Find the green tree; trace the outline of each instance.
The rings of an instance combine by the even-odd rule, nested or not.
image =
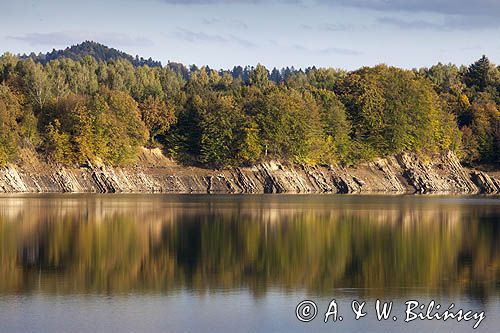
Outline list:
[[[109,116],[114,132],[114,139],[109,142],[110,146],[109,153],[107,160],[112,163],[120,165],[129,163],[133,161],[137,155],[139,149],[146,141],[148,137],[148,132],[145,125],[142,121],[138,105],[131,96],[124,92],[111,90],[103,92],[110,112]]]
[[[311,148],[317,149],[318,140],[321,140],[321,127],[319,123],[319,111],[316,103],[310,94],[302,94],[296,90],[284,87],[269,89],[265,95],[254,89],[249,91],[244,103],[244,109],[247,114],[254,119],[260,132],[261,145],[264,149],[264,155],[276,158],[288,159],[305,162],[317,160],[317,156],[313,156]]]
[[[51,97],[50,92],[50,88],[48,78],[46,72],[41,64],[36,64],[30,59],[19,62],[17,66],[24,80],[24,86],[26,94],[33,106],[38,110],[42,110],[49,101]]]
[[[58,119],[56,119],[46,126],[45,145],[45,149],[49,156],[51,160],[57,163],[65,164],[72,163],[74,158],[70,141],[70,135],[61,130],[61,125]]]
[[[11,78],[15,76],[15,69],[19,60],[16,56],[8,52],[3,54],[0,58],[0,83],[3,84],[7,83]]]
[[[250,84],[259,88],[259,89],[263,89],[269,86],[270,83],[269,78],[269,73],[265,66],[261,65],[262,64],[257,64],[257,66],[250,72],[249,76],[249,80]]]
[[[470,65],[465,75],[464,80],[468,87],[476,88],[479,91],[484,91],[489,83],[490,61],[484,54],[481,59]]]
[[[200,120],[199,124],[200,136],[200,161],[219,167],[231,165],[234,160],[237,135],[239,122],[241,121],[241,110],[232,97],[218,94],[214,94],[208,99],[199,104],[199,112]]]
[[[459,69],[456,65],[450,64],[446,65],[439,63],[433,66],[428,69],[424,69],[423,75],[427,78],[432,82],[433,86],[438,93],[448,93],[452,94],[457,95],[461,94],[465,88],[465,86],[461,79],[461,74]]]
[[[6,85],[0,84],[0,166],[4,166],[8,162],[13,161],[17,155],[19,135],[19,129],[17,120],[21,115],[21,106],[17,98]]]
[[[151,68],[147,66],[139,67],[140,68],[135,69],[135,77],[136,75],[135,83],[132,87],[131,93],[135,100],[139,101],[143,101],[147,97],[151,96],[159,98],[163,97],[163,91],[161,82],[159,76],[159,70],[155,68]]]
[[[243,164],[251,165],[257,162],[261,158],[263,151],[263,149],[259,135],[259,130],[258,126],[255,122],[251,121],[245,125],[240,131],[238,142],[240,143],[240,146],[238,147],[237,160],[243,162]]]
[[[331,148],[334,158],[338,161],[345,162],[349,162],[349,157],[351,149],[350,139],[351,125],[347,117],[347,112],[345,107],[334,92],[323,89],[318,89],[314,93],[320,107],[321,119],[321,124],[323,128],[323,132],[328,142],[327,146]]]
[[[141,103],[140,108],[142,116],[142,119],[149,131],[149,139],[151,144],[155,144],[156,140],[159,135],[165,135],[170,128],[172,124],[176,122],[175,111],[173,107],[158,97],[149,96]]]
[[[497,130],[500,122],[500,112],[496,104],[491,98],[490,94],[482,93],[472,104],[470,110],[472,120],[470,126],[473,137],[474,138],[468,138],[468,145],[470,152],[467,156],[468,160],[473,162],[492,163],[498,161],[498,151],[496,150],[496,146],[498,138],[498,134]],[[477,144],[477,148],[472,146],[470,145],[475,142]],[[469,137],[472,135],[466,132]]]
[[[378,66],[373,68],[364,68],[349,75],[340,86],[338,90],[342,97],[348,111],[349,117],[353,124],[354,139],[366,146],[373,156],[383,156],[404,151],[426,151],[430,153],[434,153],[442,149],[450,149],[456,146],[452,144],[453,138],[457,132],[456,119],[445,110],[441,109],[441,102],[429,81],[418,77],[412,72],[385,66]]]
[[[337,83],[343,79],[347,76],[347,72],[345,70],[341,70],[329,68],[321,68],[319,69],[314,69],[307,72],[307,76],[309,81],[313,87],[320,89],[333,90]]]

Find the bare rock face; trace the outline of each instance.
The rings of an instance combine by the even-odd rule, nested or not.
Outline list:
[[[18,172],[17,168],[11,165],[7,165],[3,170],[0,170],[0,189],[4,192],[28,192],[29,189],[21,178]]]
[[[404,183],[401,166],[397,162],[396,158],[393,157],[385,159],[379,159],[370,164],[371,170],[373,174],[379,174],[381,179],[377,181],[379,185],[384,183],[388,184],[381,188],[382,192],[384,188],[388,188],[392,192],[402,194],[407,192],[407,189]]]
[[[234,193],[238,192],[235,185],[234,180],[229,179],[222,173],[214,175],[208,176],[206,177],[207,185],[207,193]]]
[[[371,193],[392,194],[418,193],[423,194],[433,193],[438,194],[500,194],[500,180],[483,172],[464,168],[454,154],[450,152],[426,162],[415,154],[405,153],[353,167],[346,168],[334,165],[330,166],[312,166],[288,164],[275,161],[264,162],[252,167],[228,169],[218,171],[179,165],[163,156],[161,152],[144,150],[141,156],[139,165],[124,168],[101,165],[91,165],[79,168],[62,167],[45,163],[39,159],[26,161],[0,169],[0,192],[78,192],[123,193],[140,192],[151,193],[300,193],[367,194]],[[26,154],[32,159],[36,158],[34,154]]]
[[[480,171],[472,170],[470,173],[472,181],[476,184],[479,189],[480,189],[481,193],[488,194],[496,194],[500,193],[500,180],[491,177],[485,173]]]
[[[425,162],[421,160],[414,154],[401,154],[396,157],[402,168],[404,170],[403,175],[407,180],[410,185],[414,187],[417,193],[450,193],[473,194],[480,192],[471,179],[468,172],[463,168],[455,154],[450,152],[431,162]]]
[[[75,173],[70,170],[69,171],[65,168],[61,168],[55,172],[53,176],[53,180],[56,187],[60,188],[62,192],[66,192],[70,193],[77,192],[81,192],[85,191],[85,187],[81,186],[76,177]]]

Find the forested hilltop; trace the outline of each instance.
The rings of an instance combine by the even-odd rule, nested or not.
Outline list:
[[[77,61],[83,60],[86,56],[90,56],[98,61],[115,61],[119,59],[129,60],[134,66],[142,66],[147,65],[151,67],[157,67],[161,66],[161,62],[152,60],[151,58],[147,59],[137,56],[134,57],[128,54],[113,48],[110,48],[102,44],[91,41],[85,41],[83,43],[69,47],[63,50],[57,50],[53,49],[53,51],[43,54],[41,53],[37,55],[33,53],[29,55],[23,54],[20,59],[26,59],[30,58],[37,62],[44,64],[52,60],[63,58],[68,58]]]
[[[406,70],[383,65],[351,71],[310,68],[304,70],[286,69],[269,71],[262,65],[222,71],[170,63],[164,66],[154,62],[149,65],[124,56],[110,58],[94,56],[101,45],[94,42],[83,56],[17,56],[7,53],[0,57],[0,165],[16,161],[21,148],[35,149],[52,162],[68,165],[83,165],[97,161],[111,165],[126,165],[134,162],[140,147],[160,147],[169,155],[181,161],[215,167],[250,165],[262,160],[273,159],[309,164],[338,164],[348,165],[406,151],[412,151],[428,156],[453,149],[467,165],[500,164],[500,68],[494,65],[484,56],[468,67],[442,64],[416,70]]]

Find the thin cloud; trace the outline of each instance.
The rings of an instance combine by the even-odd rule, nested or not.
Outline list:
[[[178,28],[174,35],[177,38],[189,42],[210,42],[223,43],[227,42],[227,39],[219,35],[208,34],[203,32],[196,32],[186,29],[182,28]]]
[[[438,24],[431,22],[423,20],[404,20],[399,18],[393,17],[382,17],[377,19],[377,22],[384,25],[396,27],[400,29],[411,30],[415,29],[416,30],[428,29],[433,30],[441,30],[445,27],[441,24]]]
[[[466,31],[473,30],[478,30],[496,28],[500,27],[500,22],[496,19],[490,19],[482,17],[467,17],[455,16],[453,17],[447,17],[439,22],[433,22],[425,20],[407,20],[394,17],[382,17],[377,19],[377,22],[383,25],[391,26],[406,30],[423,30],[446,31],[453,31],[462,30]]]
[[[359,51],[351,49],[331,47],[332,48],[327,48],[319,50],[319,53],[324,54],[333,54],[344,55],[355,56],[362,55],[363,53]]]
[[[311,51],[302,45],[296,44],[295,44],[292,46],[295,50],[300,51]]]
[[[302,6],[308,7],[321,5],[325,6],[351,8],[359,10],[377,11],[386,15],[405,13],[409,14],[424,13],[443,15],[445,19],[441,22],[429,22],[418,19],[406,22],[402,20],[386,23],[406,29],[413,29],[421,26],[425,29],[484,29],[500,27],[500,0],[494,0],[381,0],[266,0],[157,0],[167,4],[188,6],[197,5],[262,5],[272,3],[276,4]],[[345,31],[354,28],[348,25],[333,24],[319,29],[335,31]]]
[[[180,5],[202,5],[225,4],[230,5],[247,4],[253,4],[272,3],[297,4],[302,5],[304,1],[298,0],[158,0],[167,4]]]
[[[352,29],[353,27],[349,25],[343,24],[328,23],[324,23],[319,25],[319,29],[321,30],[328,31],[347,31]]]
[[[377,10],[387,12],[401,11],[412,12],[424,12],[437,13],[449,15],[480,15],[491,16],[500,15],[500,1],[494,0],[391,0],[158,0],[164,3],[178,5],[203,5],[224,4],[228,5],[277,3],[285,4],[306,5],[332,5],[365,9]]]
[[[8,39],[23,41],[33,46],[41,45],[60,46],[64,46],[79,43],[85,40],[91,40],[109,45],[120,47],[125,47],[136,46],[145,47],[154,45],[154,43],[149,39],[141,37],[133,37],[125,34],[117,33],[101,33],[77,31],[64,31],[60,32],[54,32],[40,33],[36,32],[23,34],[24,35],[7,36]]]
[[[314,30],[325,32],[345,32],[359,30],[366,30],[368,27],[365,25],[361,25],[346,23],[322,23],[315,26],[305,24],[299,25],[299,28],[305,31],[309,31]]]
[[[229,41],[236,43],[242,46],[250,48],[259,46],[257,44],[245,39],[243,39],[233,35],[229,35],[228,37]]]
[[[223,22],[224,21],[220,18],[204,18],[203,20],[202,18],[202,23],[208,25],[219,24]]]
[[[320,49],[311,49],[299,44],[293,44],[292,48],[297,51],[310,53],[323,54],[323,55],[332,54],[348,56],[355,56],[362,55],[363,53],[359,51],[352,49],[336,47],[331,47]]]
[[[423,12],[436,13],[448,15],[478,15],[491,16],[500,15],[500,1],[494,0],[408,0],[317,0],[316,3],[332,5],[340,5],[346,7],[350,7],[377,10],[387,12],[401,11],[410,12]]]
[[[209,34],[204,32],[197,32],[182,28],[178,28],[176,32],[172,35],[178,39],[193,43],[201,42],[206,43],[208,42],[230,44],[237,44],[244,47],[250,48],[257,47],[257,44],[245,39],[236,36],[231,34],[226,36],[213,34]]]
[[[202,21],[203,24],[208,25],[221,25],[231,27],[231,28],[248,29],[248,25],[244,22],[239,20],[229,20],[221,18],[204,18]]]

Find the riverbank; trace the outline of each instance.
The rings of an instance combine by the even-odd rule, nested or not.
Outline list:
[[[109,193],[326,193],[353,194],[500,194],[500,178],[497,172],[488,173],[463,167],[452,151],[426,162],[414,154],[406,153],[360,165],[355,167],[324,166],[310,166],[286,164],[277,161],[261,163],[252,167],[221,170],[213,170],[181,165],[167,158],[158,150],[142,149],[137,165],[122,168],[98,165],[77,168],[57,166],[43,162],[36,154],[28,150],[23,150],[18,164],[10,164],[0,170],[0,192],[9,193],[32,193],[59,192],[82,193],[86,192]]]

